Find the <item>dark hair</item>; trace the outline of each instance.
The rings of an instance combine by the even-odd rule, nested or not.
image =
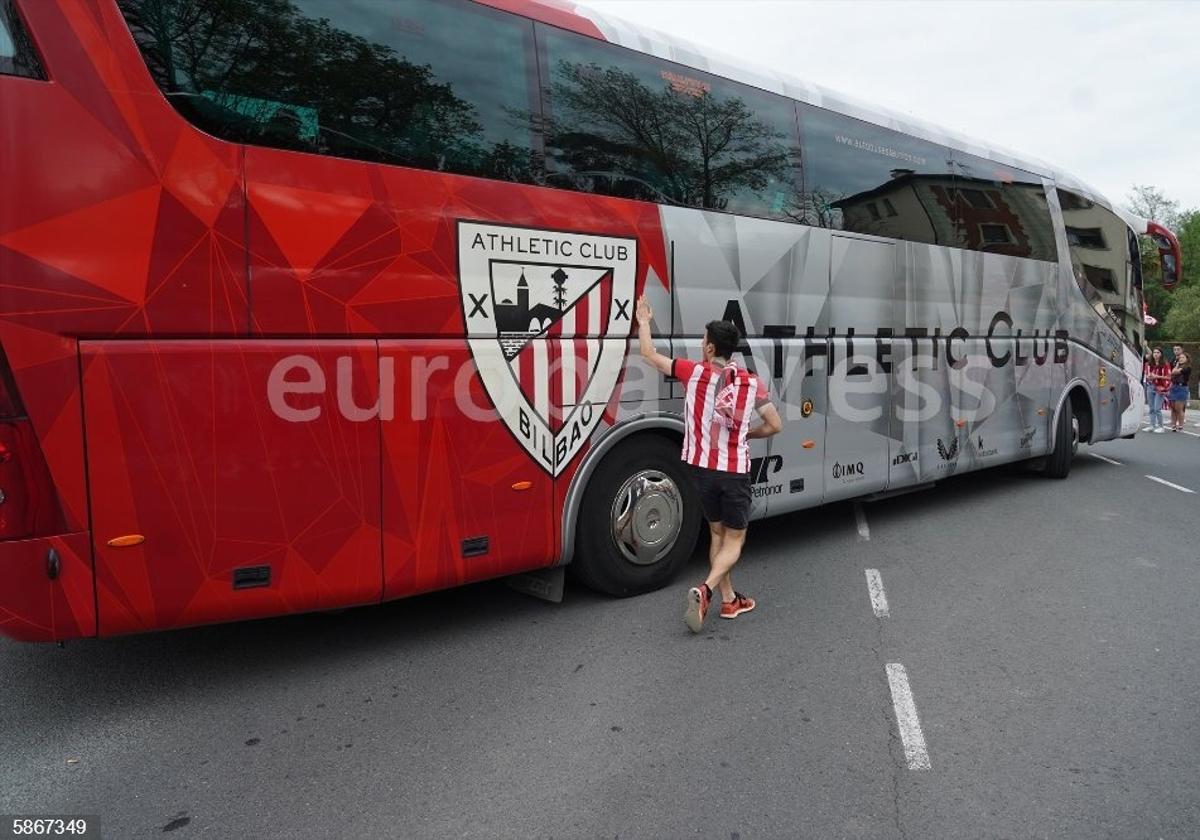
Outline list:
[[[708,342],[714,344],[716,356],[728,359],[736,351],[740,336],[737,328],[732,322],[723,320],[714,320],[707,323],[705,329]]]

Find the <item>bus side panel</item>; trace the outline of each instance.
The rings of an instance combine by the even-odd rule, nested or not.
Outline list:
[[[826,472],[824,498],[825,502],[877,492],[887,487],[893,446],[889,381],[892,377],[891,341],[887,337],[895,331],[895,298],[904,264],[904,246],[868,239],[835,235],[831,239],[829,270],[829,320],[840,336],[829,340],[827,385],[829,417],[824,440]]]
[[[192,341],[83,342],[84,399],[100,632],[107,635],[379,602],[382,588],[379,419],[370,409],[379,401],[377,347],[371,341]]]
[[[87,532],[59,536],[0,543],[0,569],[3,575],[3,584],[0,588],[0,635],[23,641],[59,641],[96,635],[97,630],[90,540]]]
[[[785,425],[781,432],[769,440],[770,454],[751,475],[756,492],[771,492],[770,515],[820,505],[826,483],[824,448],[829,414],[826,377],[829,341],[824,339],[784,340],[782,342],[783,378],[782,394],[772,394]]]
[[[381,340],[381,359],[395,367],[396,416],[383,422],[383,454],[384,599],[390,599],[524,571],[552,564],[557,556],[552,478],[526,451],[498,415],[476,372],[468,344],[459,340]]]
[[[0,337],[25,408],[38,437],[63,510],[63,532],[81,532],[88,524],[75,340],[63,336],[168,333],[227,334],[246,327],[244,220],[239,148],[210,138],[185,124],[155,88],[114,4],[101,4],[100,15],[83,3],[22,3],[21,13],[44,61],[48,81],[0,76],[3,121],[0,125],[0,149],[7,200],[0,202]]]

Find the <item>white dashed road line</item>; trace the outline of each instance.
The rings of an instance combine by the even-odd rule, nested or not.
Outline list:
[[[1092,457],[1114,465],[1124,465],[1120,462],[1102,455],[1095,453],[1087,453]]]
[[[865,570],[871,602],[874,613],[877,617],[889,617],[889,610],[886,595],[880,573],[874,568]]]
[[[1185,493],[1194,494],[1194,490],[1184,487],[1153,475],[1147,475],[1144,476],[1151,480]]]
[[[916,770],[930,770],[931,766],[917,711],[904,666],[898,663],[889,663],[885,666],[891,691],[897,724],[909,769]]]
[[[858,539],[861,541],[870,541],[870,531],[866,519],[864,511],[861,504],[856,502],[854,508],[857,523]]]

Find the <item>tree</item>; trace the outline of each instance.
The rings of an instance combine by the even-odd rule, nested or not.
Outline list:
[[[1165,337],[1178,341],[1200,341],[1200,285],[1195,284],[1174,293],[1174,299],[1164,323]]]
[[[1156,221],[1174,230],[1178,225],[1180,218],[1178,201],[1168,198],[1157,188],[1151,185],[1142,185],[1134,184],[1127,198],[1126,206],[1135,214],[1144,218]]]

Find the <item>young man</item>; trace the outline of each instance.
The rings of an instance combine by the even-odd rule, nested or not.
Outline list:
[[[640,354],[656,369],[679,380],[685,387],[685,432],[682,459],[687,462],[711,536],[710,573],[703,583],[688,590],[685,622],[694,633],[700,632],[715,588],[722,594],[721,617],[732,619],[755,608],[755,601],[733,590],[730,573],[740,557],[746,535],[751,496],[750,487],[748,438],[768,438],[783,429],[781,420],[762,383],[754,374],[739,369],[731,360],[739,339],[736,327],[728,321],[709,321],[702,343],[703,362],[669,358],[654,350],[650,329],[652,310],[644,295],[637,302]],[[750,423],[756,410],[763,422],[752,429]]]

